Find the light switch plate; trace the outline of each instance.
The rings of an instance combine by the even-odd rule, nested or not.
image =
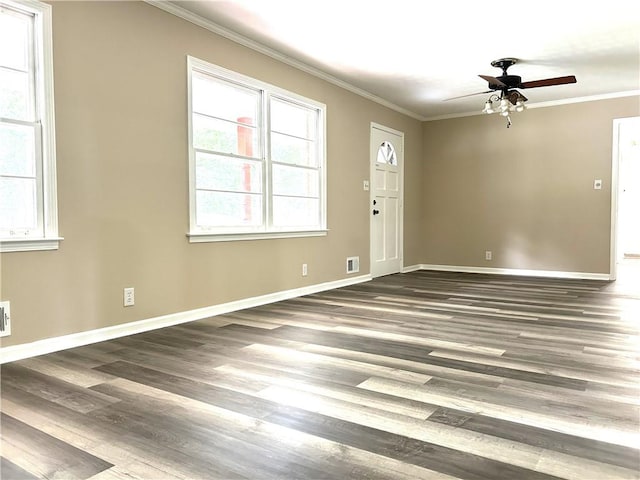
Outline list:
[[[594,181],[594,187],[592,187],[596,190],[598,190],[602,189],[602,181],[601,179],[597,179],[595,180]]]
[[[368,180],[364,180],[363,183],[363,190],[365,191],[369,191],[369,182]]]

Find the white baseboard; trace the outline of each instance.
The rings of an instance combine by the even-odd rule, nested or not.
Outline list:
[[[600,273],[574,272],[547,270],[513,269],[507,268],[476,267],[468,266],[434,265],[432,264],[419,264],[418,268],[410,267],[413,270],[405,269],[402,271],[427,270],[468,273],[475,273],[520,276],[543,277],[553,278],[570,279],[605,280],[606,281],[612,280],[610,274]]]
[[[418,265],[405,266],[402,268],[401,273],[408,273],[422,269],[420,264],[416,264]]]
[[[187,311],[175,313],[118,325],[41,340],[29,343],[6,347],[0,347],[0,364],[99,342],[156,329],[193,321],[258,306],[364,282],[371,280],[371,275],[367,274],[343,279],[264,295]]]

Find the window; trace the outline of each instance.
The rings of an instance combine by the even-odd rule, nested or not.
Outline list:
[[[53,115],[52,59],[51,42],[51,6],[32,0],[0,0],[0,107],[0,245],[3,252],[10,251],[52,249],[58,248],[55,168],[55,149]]]
[[[387,141],[383,141],[378,150],[377,157],[377,163],[388,164],[388,165],[397,166],[397,158],[395,150],[392,144]]]
[[[281,89],[189,57],[190,217],[190,238],[192,242],[295,236],[325,235],[326,231],[325,168],[325,106]]]

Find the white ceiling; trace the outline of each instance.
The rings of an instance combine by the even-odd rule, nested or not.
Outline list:
[[[489,94],[444,101],[449,98],[488,90],[487,85],[478,75],[500,76],[501,71],[489,64],[494,59],[514,56],[519,62],[508,70],[510,74],[522,76],[522,82],[575,74],[577,84],[526,89],[522,92],[529,98],[528,106],[595,96],[606,96],[640,90],[640,2],[636,0],[609,0],[604,2],[569,0],[538,0],[530,2],[489,2],[485,0],[321,0],[211,0],[203,1],[149,2],[197,21],[194,14],[216,24],[214,29],[253,47],[297,65],[354,90],[377,97],[418,118],[429,119],[478,113]]]

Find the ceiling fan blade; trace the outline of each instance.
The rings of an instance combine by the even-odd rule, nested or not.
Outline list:
[[[576,83],[577,81],[575,76],[571,75],[571,76],[558,77],[533,81],[523,82],[517,88],[531,88],[549,86],[560,85],[567,84]]]
[[[479,75],[479,77],[483,78],[485,80],[489,83],[490,88],[496,87],[497,88],[507,88],[508,86],[501,81],[495,77],[483,75]]]
[[[477,95],[482,94],[490,93],[495,92],[492,90],[487,90],[489,91],[478,92],[460,96],[448,98],[443,100],[443,101],[447,101],[452,100],[463,98]]]

